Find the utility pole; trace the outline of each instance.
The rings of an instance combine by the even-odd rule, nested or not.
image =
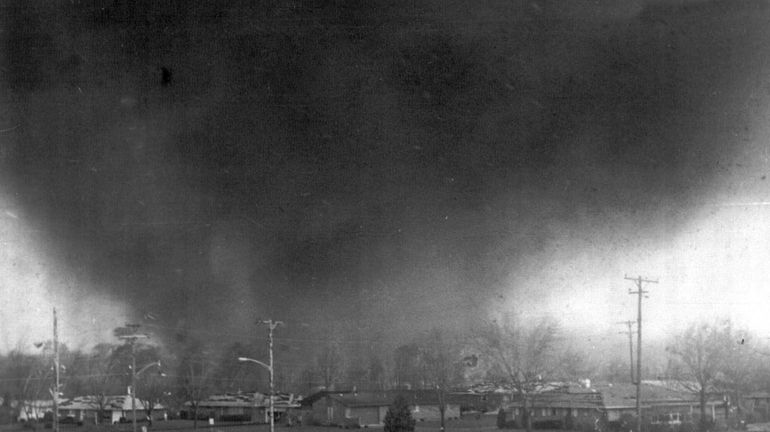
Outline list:
[[[264,320],[260,323],[266,324],[268,328],[269,363],[269,377],[270,397],[269,401],[270,419],[270,432],[274,432],[274,376],[273,343],[273,332],[275,328],[283,324],[283,322],[270,320]]]
[[[132,419],[132,432],[137,432],[136,411],[136,394],[135,390],[136,378],[136,368],[135,345],[137,339],[147,338],[147,335],[137,333],[140,324],[126,324],[126,328],[132,329],[130,334],[128,334],[119,336],[119,339],[125,340],[129,344],[131,352],[131,397]]]
[[[634,364],[633,347],[633,331],[632,327],[635,322],[631,320],[623,321],[617,323],[619,324],[624,324],[628,327],[627,331],[621,332],[619,333],[623,334],[627,334],[629,339],[630,371],[630,375],[631,383],[635,384]]]
[[[53,411],[54,431],[59,432],[58,407],[58,402],[60,382],[60,375],[59,377],[60,369],[59,349],[58,332],[58,325],[56,309],[54,306],[53,311],[53,328],[54,350],[54,358],[55,382],[53,392]]]
[[[631,278],[625,275],[624,279],[633,281],[636,284],[637,290],[632,292],[629,288],[629,294],[636,294],[638,298],[637,336],[637,363],[636,386],[636,410],[637,414],[636,425],[636,432],[641,432],[642,416],[641,396],[642,374],[642,319],[642,298],[644,294],[649,293],[643,289],[643,283],[653,283],[657,284],[658,280],[652,280],[646,279],[640,276],[636,278]]]

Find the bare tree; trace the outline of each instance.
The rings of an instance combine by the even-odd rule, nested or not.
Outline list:
[[[593,364],[587,359],[585,355],[574,348],[570,347],[564,350],[558,355],[556,368],[557,367],[558,378],[567,381],[573,381],[578,379],[587,378],[599,368]]]
[[[382,390],[385,385],[385,368],[379,355],[377,346],[359,343],[350,345],[346,351],[345,355],[346,361],[345,379],[347,383],[352,385],[359,390]]]
[[[445,431],[445,419],[447,403],[447,396],[453,387],[461,381],[462,362],[457,343],[453,343],[444,332],[439,329],[433,329],[429,334],[425,343],[422,348],[422,361],[427,372],[428,383],[436,392],[440,414],[440,425],[441,431]]]
[[[165,393],[168,386],[166,380],[162,365],[166,364],[160,351],[157,347],[149,345],[138,345],[135,348],[135,355],[138,368],[157,362],[158,366],[147,370],[136,377],[136,398],[141,402],[146,414],[148,418],[152,418],[152,413],[159,404]]]
[[[215,371],[214,365],[207,356],[206,353],[198,343],[192,342],[187,346],[180,359],[180,363],[178,369],[178,384],[180,392],[183,397],[190,406],[194,421],[194,429],[197,430],[198,422],[198,411],[200,403],[209,395],[212,383],[212,378]]]
[[[240,357],[254,357],[254,355],[249,347],[239,342],[236,342],[225,348],[219,363],[214,372],[213,376],[216,383],[216,390],[224,392],[240,391],[244,385],[254,386],[259,378],[259,374],[265,371],[261,368],[255,368],[253,364],[245,364],[237,359]]]
[[[89,396],[89,402],[97,413],[95,421],[98,423],[104,416],[108,406],[111,402],[110,396],[124,389],[121,380],[125,378],[126,372],[121,370],[115,362],[115,353],[116,345],[104,343],[95,346],[89,355],[80,355],[74,356],[70,366],[72,371],[71,377],[66,384],[70,392],[83,393]]]
[[[603,381],[616,383],[627,382],[631,382],[629,371],[629,360],[627,357],[613,356],[603,360],[602,364],[598,368],[597,374],[599,379]]]
[[[422,387],[426,380],[424,366],[422,359],[422,351],[419,343],[409,343],[397,347],[394,352],[394,376],[397,387]]]
[[[328,389],[341,378],[343,370],[343,360],[339,350],[336,344],[332,343],[323,348],[321,352],[316,358],[315,366],[316,372],[321,379],[324,386]]]
[[[518,396],[522,403],[523,418],[527,432],[532,430],[530,406],[545,377],[552,373],[553,369],[551,358],[557,339],[558,327],[554,320],[547,318],[542,319],[531,325],[525,325],[521,319],[510,315],[504,315],[502,319],[484,323],[474,331],[479,350],[492,361],[494,367],[501,371],[504,379],[512,388],[513,396]]]
[[[693,323],[683,332],[675,336],[667,351],[672,354],[674,362],[672,369],[677,371],[678,376],[674,377],[685,387],[698,394],[700,411],[699,430],[703,432],[709,428],[706,413],[708,398],[708,392],[719,382],[725,379],[725,371],[729,370],[732,349],[736,343],[731,322],[727,320],[719,323]]]
[[[766,362],[767,352],[753,335],[743,331],[733,331],[733,342],[730,349],[728,366],[724,371],[724,379],[721,384],[732,393],[729,402],[725,407],[728,416],[731,407],[736,408],[738,416],[742,415],[742,406],[743,394],[757,390],[763,390],[767,388],[766,382],[768,371]]]
[[[10,352],[6,359],[6,365],[3,371],[4,379],[6,383],[6,392],[17,402],[19,410],[24,412],[28,419],[34,418],[39,411],[35,404],[39,399],[51,397],[46,389],[51,383],[52,372],[49,364],[47,364],[45,352],[38,356],[23,353],[19,348]]]
[[[102,343],[95,346],[90,356],[87,357],[85,365],[79,368],[84,372],[82,379],[82,388],[86,389],[90,396],[90,403],[97,412],[96,422],[99,422],[104,416],[107,407],[111,402],[109,395],[114,394],[124,388],[121,384],[121,379],[125,379],[126,371],[120,370],[119,365],[116,361],[116,357],[115,353],[118,346],[106,343]]]
[[[368,360],[367,374],[368,382],[368,386],[370,390],[380,390],[384,389],[386,377],[385,376],[385,369],[381,357],[375,352],[370,352]]]

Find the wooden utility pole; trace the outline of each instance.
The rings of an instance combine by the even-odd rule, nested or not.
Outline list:
[[[637,415],[636,422],[636,432],[641,432],[642,416],[641,394],[642,376],[642,298],[644,294],[649,293],[643,289],[643,283],[658,283],[658,281],[646,279],[640,276],[636,278],[631,278],[625,275],[624,279],[633,281],[636,284],[637,290],[632,292],[629,288],[629,294],[636,294],[638,298],[637,336],[637,363],[636,386],[636,411]]]
[[[628,320],[624,321],[618,322],[618,324],[624,324],[628,327],[627,331],[621,332],[619,333],[623,334],[627,334],[629,340],[630,370],[630,375],[631,383],[635,384],[634,364],[633,345],[633,325],[635,321]]]
[[[149,336],[137,332],[140,325],[138,324],[126,324],[126,328],[131,329],[131,333],[129,334],[119,336],[119,339],[125,340],[129,344],[131,351],[131,398],[132,420],[132,432],[137,432],[136,411],[136,394],[135,390],[137,373],[136,368],[135,343],[137,339],[147,338]]]

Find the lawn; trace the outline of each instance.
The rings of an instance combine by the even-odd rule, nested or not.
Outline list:
[[[467,432],[474,431],[492,431],[497,430],[495,416],[483,415],[478,417],[472,416],[456,420],[450,420],[446,422],[446,432],[457,431]],[[197,431],[202,432],[269,432],[270,428],[267,424],[250,425],[221,423],[210,426],[204,421],[199,421]],[[60,432],[132,432],[132,425],[130,423],[117,425],[86,425],[82,426],[64,425],[60,426]],[[156,421],[146,432],[194,432],[193,422],[184,420],[174,420],[170,421]],[[334,432],[342,429],[336,427],[314,426],[305,425],[289,427],[282,425],[275,425],[276,432]],[[416,432],[440,431],[440,422],[430,422],[418,422],[416,426]],[[18,425],[0,427],[0,432],[33,432],[31,428],[24,428]],[[34,432],[52,432],[54,430],[38,427]],[[137,432],[143,432],[140,423],[137,428]],[[370,428],[376,431],[382,431],[382,428]]]

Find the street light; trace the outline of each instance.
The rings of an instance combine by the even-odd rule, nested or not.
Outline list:
[[[269,378],[270,393],[269,398],[269,403],[270,431],[274,432],[274,411],[273,392],[274,394],[273,385],[273,375],[272,354],[270,357],[270,364],[265,364],[265,363],[255,359],[243,357],[238,357],[238,360],[242,362],[251,362],[263,367],[268,370],[270,379]]]
[[[274,373],[273,362],[273,331],[279,326],[283,325],[283,321],[274,321],[272,319],[260,321],[262,324],[266,324],[268,327],[269,365],[257,360],[244,357],[239,357],[238,360],[242,362],[251,362],[259,365],[267,369],[269,373],[270,399],[269,401],[270,417],[270,432],[274,432],[274,390],[273,377]]]

